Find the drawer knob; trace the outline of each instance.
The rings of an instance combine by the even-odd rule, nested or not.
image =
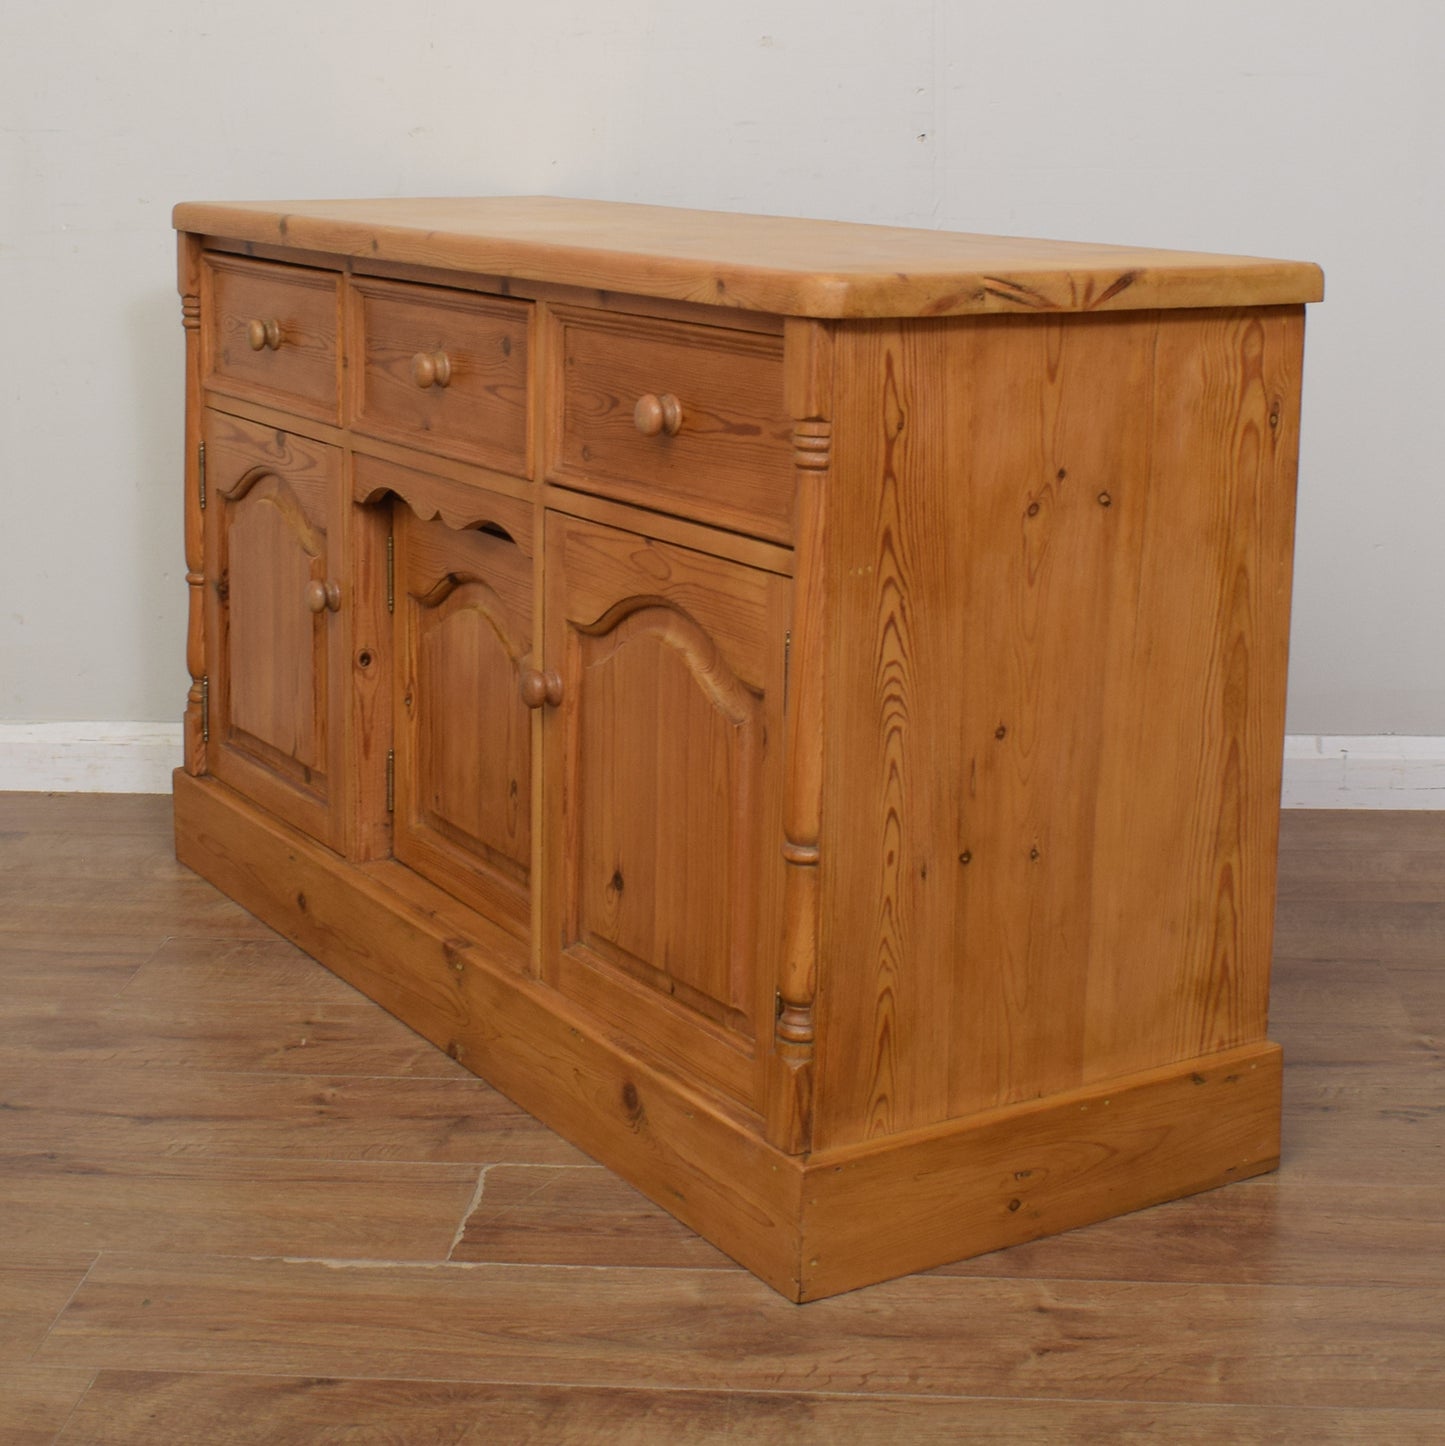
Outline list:
[[[281,330],[279,321],[273,318],[264,319],[256,318],[247,322],[247,336],[250,348],[256,352],[264,349],[277,350],[281,344]]]
[[[546,704],[553,707],[561,705],[563,688],[561,677],[553,670],[543,671],[531,668],[522,669],[520,680],[520,691],[522,700],[529,709],[537,709]]]
[[[675,395],[666,393],[660,395],[648,393],[639,398],[634,409],[634,423],[641,434],[648,437],[661,435],[674,436],[678,433],[683,421],[681,403]]]
[[[328,610],[335,612],[340,608],[341,592],[339,584],[334,581],[313,580],[307,586],[305,595],[306,605],[316,615]]]
[[[413,380],[418,387],[425,390],[434,386],[444,388],[448,386],[451,379],[451,363],[448,354],[444,351],[439,350],[432,352],[420,352],[414,355],[411,362]]]

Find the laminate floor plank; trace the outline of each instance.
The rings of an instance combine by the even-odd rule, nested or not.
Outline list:
[[[1360,850],[1352,860],[1349,871],[1342,871],[1337,851],[1324,848],[1299,849],[1282,854],[1278,879],[1278,897],[1283,900],[1345,900],[1378,904],[1410,902],[1431,903],[1445,897],[1445,829],[1437,846],[1429,848],[1402,849],[1385,842],[1377,849]]]
[[[228,1159],[265,1158],[418,1161],[462,1163],[585,1163],[588,1158],[473,1075],[443,1079],[200,1071],[105,1064],[71,1072],[42,1070],[24,1064],[0,1066],[0,1151],[12,1155],[50,1152],[105,1160],[197,1155]]]
[[[93,881],[127,880],[139,887],[148,887],[155,883],[192,885],[192,873],[175,858],[173,841],[163,833],[148,831],[132,833],[46,832],[0,832],[0,872],[7,881],[27,881],[45,888],[61,874],[82,875]]]
[[[1285,1170],[1002,1251],[937,1268],[938,1275],[1228,1284],[1346,1286],[1445,1285],[1445,1221],[1439,1184],[1376,1185],[1320,1182]]]
[[[1282,1164],[1298,1180],[1334,1184],[1344,1180],[1387,1185],[1426,1183],[1445,1188],[1445,1062],[1438,1051],[1431,1051],[1416,1062],[1372,1065],[1300,1065],[1285,1070]]]
[[[88,946],[69,947],[69,939],[59,945],[29,940],[22,942],[0,930],[0,1002],[45,1005],[61,1010],[73,1004],[92,1004],[114,1000],[154,953],[165,943],[161,936],[100,936]]]
[[[240,1002],[241,1014],[189,991],[163,999],[122,998],[94,1003],[37,1004],[29,997],[10,1001],[0,995],[0,1065],[30,1064],[68,1071],[89,1070],[99,1065],[145,1066],[159,1069],[407,1077],[470,1080],[468,1071],[398,1021],[364,1000],[319,1004],[266,1000]]]
[[[276,934],[264,939],[180,936],[169,938],[148,956],[124,988],[129,1002],[187,999],[216,1007],[221,1013],[232,1013],[256,1003],[281,1002],[356,1004],[384,1013],[354,987]]]
[[[128,1369],[197,1370],[704,1390],[1065,1398],[1340,1408],[1445,1409],[1440,1345],[1445,1336],[1445,1287],[1269,1287],[913,1277],[797,1308],[741,1270],[633,1270],[448,1264],[422,1268],[363,1262],[246,1260],[107,1254],[98,1261],[37,1352],[36,1363]]]
[[[96,1260],[96,1253],[72,1249],[23,1251],[7,1242],[0,1243],[0,1362],[13,1365],[27,1361]]]
[[[1280,899],[1276,912],[1274,958],[1297,960],[1375,959],[1385,964],[1438,964],[1442,956],[1441,940],[1445,938],[1445,898],[1394,904],[1338,898]]]
[[[44,935],[47,930],[54,931],[62,919],[67,938],[124,931],[145,934],[216,933],[241,937],[272,938],[275,932],[196,876],[149,880],[144,887],[127,878],[90,879],[83,890],[71,888],[62,893],[54,883],[44,888],[34,879],[0,876],[0,934]]]
[[[1404,1010],[1423,1041],[1436,1051],[1445,1048],[1445,978],[1445,948],[1442,948],[1442,958],[1434,963],[1390,965],[1387,971],[1401,999]]]
[[[1445,852],[1445,811],[1284,809],[1280,816],[1280,856],[1282,869],[1304,851],[1323,850],[1333,856],[1335,873],[1342,882],[1350,879],[1361,857],[1375,852],[1392,851],[1406,852],[1425,851]]]
[[[729,1258],[610,1171],[597,1166],[547,1167],[496,1165],[487,1170],[479,1198],[450,1256],[453,1260],[505,1263],[736,1268]]]
[[[0,1364],[0,1441],[6,1446],[48,1446],[55,1441],[96,1374],[87,1370],[41,1368]]]
[[[272,1446],[397,1443],[413,1446],[494,1446],[500,1442],[561,1446],[636,1446],[640,1443],[695,1446],[727,1439],[782,1446],[946,1446],[958,1443],[1051,1443],[1086,1446],[1168,1441],[1186,1446],[1267,1446],[1271,1443],[1390,1443],[1394,1446],[1434,1446],[1445,1433],[1445,1412],[1290,1409],[1153,1404],[1144,1412],[1131,1404],[1084,1401],[935,1400],[872,1396],[841,1398],[792,1393],[701,1392],[402,1381],[380,1381],[102,1371],[57,1441],[63,1446],[152,1446],[159,1440],[195,1439],[216,1446],[242,1446],[262,1438]]]
[[[169,794],[50,793],[44,792],[0,791],[0,835],[13,834],[35,835],[53,833],[93,836],[111,834],[139,834],[164,840],[172,836],[172,808]]]
[[[68,1158],[52,1154],[0,1157],[0,1241],[36,1251],[71,1249],[262,1255],[343,1255],[393,1260],[444,1260],[475,1191],[479,1171],[467,1165],[259,1160],[232,1161],[187,1157],[142,1160]]]
[[[1315,961],[1284,959],[1275,961],[1272,980],[1269,1036],[1284,1047],[1286,1066],[1388,1062],[1428,1064],[1429,1049],[1391,970],[1377,960],[1343,960]]]

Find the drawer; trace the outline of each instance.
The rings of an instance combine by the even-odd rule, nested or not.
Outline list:
[[[793,531],[793,449],[783,393],[782,338],[776,335],[556,308],[553,351],[558,369],[549,401],[550,481],[778,542],[791,543]]]
[[[211,253],[205,261],[203,311],[205,318],[205,385],[217,391],[276,405],[300,414],[330,422],[339,421],[339,347],[340,277],[336,273]]]
[[[531,303],[435,287],[353,278],[350,317],[358,366],[353,366],[352,426],[355,430],[519,476],[530,476],[528,385]]]

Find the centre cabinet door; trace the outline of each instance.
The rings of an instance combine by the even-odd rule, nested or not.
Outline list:
[[[764,1071],[772,1031],[782,889],[782,720],[789,583],[777,575],[591,522],[550,513],[547,522],[546,656],[555,703],[544,730],[546,887],[543,969],[551,983],[638,1050],[697,1076],[748,1109],[761,1109]]]
[[[532,559],[500,528],[454,527],[441,519],[419,520],[403,501],[394,509],[400,673],[396,734],[395,855],[402,861],[522,938],[530,928],[532,715],[519,694],[519,675],[532,650]]]
[[[209,410],[203,422],[207,474],[206,551],[210,560],[207,617],[209,772],[330,847],[338,847],[345,785],[345,691],[347,679],[343,608],[351,602],[344,594],[340,561],[341,462],[338,449],[289,432]]]

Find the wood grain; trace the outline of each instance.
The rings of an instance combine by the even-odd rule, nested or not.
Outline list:
[[[1445,901],[1435,898],[1425,901],[1405,901],[1386,911],[1371,900],[1351,900],[1347,889],[1345,898],[1281,899],[1276,915],[1276,948],[1281,957],[1324,961],[1344,955],[1378,960],[1391,965],[1427,965],[1440,959],[1439,941],[1445,928]]]
[[[1124,1279],[1226,1284],[1331,1286],[1332,1287],[1445,1285],[1445,1230],[1434,1186],[1392,1182],[1399,1177],[1378,1173],[1357,1184],[1298,1167],[1307,1145],[1291,1144],[1282,1171],[1084,1228],[938,1268],[938,1275],[967,1277]],[[1356,1159],[1369,1151],[1356,1144]]]
[[[549,981],[613,1029],[754,1110],[760,1107],[776,980],[757,964],[781,932],[780,751],[786,588],[778,577],[624,532],[553,516],[548,521],[547,659],[562,678],[562,704],[544,721],[545,823],[548,851],[543,968]]]
[[[446,897],[398,866],[356,871],[299,835],[223,793],[220,786],[177,773],[175,780],[180,855],[196,861],[251,907],[282,924],[311,952],[347,978],[362,981],[381,1003],[563,1134],[607,1155],[624,1176],[687,1223],[705,1226],[711,1238],[785,1293],[797,1294],[797,1254],[792,1223],[798,1216],[801,1173],[793,1162],[767,1147],[739,1117],[678,1083],[675,1075],[620,1044],[551,990],[522,977],[515,940],[499,929],[474,939],[458,934],[445,909]]]
[[[36,1355],[38,1363],[174,1370],[230,1369],[242,1371],[641,1386],[657,1389],[787,1390],[920,1396],[999,1395],[1115,1401],[1124,1381],[1137,1401],[1441,1409],[1445,1402],[1438,1366],[1445,1293],[1438,1287],[1332,1289],[1090,1282],[969,1280],[917,1276],[798,1311],[740,1272],[676,1270],[603,1273],[580,1292],[574,1268],[443,1265],[420,1271],[376,1264],[251,1261],[108,1254],[99,1261]]]
[[[205,567],[201,437],[203,350],[201,334],[202,249],[196,236],[177,236],[177,282],[182,301],[182,320],[185,338],[185,427],[183,461],[184,493],[184,548],[187,590],[187,626],[186,665],[190,677],[183,717],[185,767],[194,774],[204,773],[206,719],[204,715],[205,672]]]
[[[341,452],[295,433],[268,430],[220,412],[207,412],[204,423],[209,484],[215,500],[207,508],[207,648],[216,670],[210,686],[209,772],[242,788],[325,843],[339,848],[349,783],[346,725],[350,669],[341,622],[329,611],[313,615],[305,601],[312,583],[338,582],[344,570]]]
[[[1111,1446],[1168,1440],[1190,1446],[1291,1446],[1302,1438],[1321,1443],[1391,1442],[1399,1446],[1434,1446],[1445,1426],[1445,1411],[1318,1409],[1156,1404],[1143,1411],[1130,1404],[1064,1400],[923,1400],[861,1395],[841,1399],[795,1392],[660,1391],[580,1386],[536,1387],[513,1385],[102,1371],[59,1442],[103,1446],[151,1446],[158,1432],[192,1431],[212,1443],[250,1442],[253,1423],[264,1419],[272,1441],[310,1443],[336,1440],[403,1441],[419,1446],[479,1446],[501,1440],[621,1446],[654,1440],[691,1446],[733,1436],[763,1443],[854,1443],[858,1446],[893,1446],[901,1440],[931,1446],[958,1442],[1015,1443],[1021,1440]]]
[[[7,1246],[0,1250],[0,1362],[17,1363],[28,1360],[96,1260],[96,1253],[70,1248],[33,1251]]]
[[[51,1446],[96,1374],[88,1369],[56,1369],[0,1364],[0,1437],[10,1446]]]
[[[539,197],[180,204],[172,217],[178,230],[348,255],[794,315],[823,317],[938,316],[972,313],[1264,304],[1318,301],[1324,280],[1314,265],[1242,257],[928,231]]]
[[[32,984],[29,994],[11,990],[14,974],[1,963],[8,993],[0,1005],[0,1064],[48,1064],[55,1070],[77,1071],[102,1065],[151,1066],[176,1069],[325,1075],[394,1076],[466,1079],[462,1067],[353,991],[343,1002],[303,1003],[305,991],[269,1000],[249,981],[242,990],[201,989],[187,976],[171,992],[125,993],[113,999],[94,987],[67,995],[53,984],[58,966],[71,972],[64,957],[48,954],[43,989]],[[230,1011],[239,1006],[245,1009],[246,1028],[238,1029]],[[88,972],[75,969],[75,983],[88,981]],[[125,975],[134,983],[134,966]]]
[[[30,839],[59,836],[72,843],[86,843],[97,838],[129,838],[144,847],[153,847],[168,829],[172,811],[168,795],[161,794],[73,794],[48,792],[0,791],[0,846],[5,846],[7,862],[20,860]]]
[[[804,1180],[802,1298],[810,1300],[948,1259],[975,1255],[1273,1169],[1279,1162],[1280,1064],[1278,1048],[1265,1044],[972,1116],[951,1125],[817,1153],[809,1157]]]
[[[1427,1062],[1432,1044],[1420,1026],[1413,1026],[1405,995],[1384,965],[1372,960],[1305,961],[1280,959],[1274,963],[1271,1029],[1293,1065],[1334,1065]],[[1410,989],[1411,998],[1420,998],[1421,989]]]
[[[127,1018],[108,1038],[127,1066],[47,1058],[0,1029],[1,1098],[75,1107],[38,1125],[29,1151],[25,1110],[0,1109],[0,1162],[19,1231],[102,1231],[111,1242],[98,1265],[100,1292],[71,1296],[94,1261],[90,1251],[0,1249],[0,1436],[48,1442],[94,1378],[61,1439],[76,1442],[406,1440],[704,1441],[739,1433],[762,1441],[1237,1442],[1436,1442],[1445,1430],[1438,1350],[1445,1335],[1444,1083],[1422,1036],[1441,1033],[1445,996],[1438,960],[1387,964],[1340,949],[1281,962],[1273,1001],[1287,1055],[1281,1172],[800,1309],[787,1305],[616,1178],[575,1155],[529,1156],[533,1135],[498,1133],[483,1162],[392,1163],[384,1142],[417,1136],[419,1098],[377,1086],[356,1103],[369,1119],[338,1126],[361,1162],[298,1152],[307,1095],[266,1099],[227,1159],[185,1122],[175,1138],[111,1111],[122,1095],[138,1110],[158,1108],[203,1065],[201,1040],[218,1041],[198,1107],[212,1115],[227,1083],[244,1092],[291,1009],[297,1026],[320,1012],[335,1031],[333,1059],[378,1043],[377,1074],[406,1070],[406,1055],[379,1047],[399,1029],[336,977],[275,936],[155,939],[199,918],[166,877],[142,866],[110,932],[84,904],[95,872],[122,872],[127,856],[150,860],[169,830],[165,799],[0,795],[0,874],[19,867],[49,912],[48,929],[0,930],[0,996],[9,1020]],[[1317,882],[1354,879],[1363,849],[1416,854],[1445,849],[1445,815],[1284,817],[1284,872],[1306,851]],[[419,1234],[430,1251],[446,1250],[444,1211],[425,1197],[431,1172],[472,1189],[454,1215],[456,1265],[380,1254]],[[449,1120],[472,1115],[477,1083],[437,1054],[445,1070],[421,1112]],[[236,1259],[235,1244],[263,1244],[265,1234],[318,1260]],[[327,1180],[358,1182],[326,1235]],[[1397,909],[1385,879],[1372,913],[1377,938]],[[96,1086],[62,1101],[57,1091],[96,1067]],[[668,1138],[674,1127],[650,1108],[643,1128]],[[45,842],[49,872],[27,868],[32,845]],[[67,1139],[120,1147],[59,1155]],[[393,1170],[404,1185],[391,1201],[382,1183]]]
[[[1284,310],[873,325],[839,334],[836,440],[839,504],[829,521],[830,571],[839,582],[827,675],[833,728],[825,781],[823,951],[840,986],[822,998],[819,1145],[860,1140],[1264,1038],[1271,923],[1293,491],[1300,316]]]
[[[578,1163],[580,1155],[481,1080],[227,1073],[110,1065],[48,1075],[21,1064],[0,1065],[0,1099],[4,1099],[5,1148],[21,1153],[53,1151],[99,1158],[179,1156],[225,1159],[360,1160],[405,1162],[486,1162],[502,1154],[539,1163]]]
[[[511,537],[418,519],[407,506],[394,516],[400,697],[395,700],[397,750],[395,855],[459,899],[527,937],[530,930],[532,831],[532,719],[519,694],[520,671],[533,659],[532,559]],[[458,704],[464,706],[469,726],[457,727]]]
[[[90,943],[90,957],[108,951],[119,930],[162,944],[168,934],[185,935],[211,933],[239,938],[273,939],[273,931],[235,903],[181,868],[146,891],[137,889],[134,879],[98,876],[91,887],[68,902],[65,919],[66,941],[75,949]],[[0,938],[11,948],[44,950],[56,937],[56,910],[53,896],[35,881],[19,876],[0,876]]]
[[[201,266],[202,363],[205,387],[276,404],[323,421],[337,422],[340,416],[340,279],[334,271],[264,264],[206,252]],[[253,320],[273,321],[278,328],[278,346],[255,349],[248,340],[248,328]]]
[[[783,398],[783,347],[777,337],[550,307],[547,478],[553,482],[779,543],[792,541],[794,513],[790,434]],[[642,395],[674,394],[682,409],[677,435],[641,436],[633,411]]]
[[[94,948],[57,947],[49,940],[37,947],[21,947],[9,931],[0,931],[0,976],[4,982],[6,1007],[22,1012],[28,1005],[41,1012],[53,1013],[70,1001],[84,1003],[113,999],[137,973],[145,960],[161,946],[160,938],[135,940],[130,936],[96,939]]]
[[[418,434],[426,435],[428,450],[523,477],[531,475],[531,409],[528,392],[531,310],[529,303],[447,289],[398,285],[379,280],[353,279],[346,292],[356,362],[351,375],[350,416],[356,430],[414,446]],[[441,354],[448,358],[447,384],[419,386],[412,370],[415,356]]]
[[[726,1256],[616,1176],[602,1167],[536,1167],[499,1164],[487,1169],[480,1196],[449,1256],[451,1260],[502,1263],[692,1267],[737,1269]]]
[[[201,1005],[217,1010],[223,1017],[253,1003],[263,1007],[278,1002],[294,1002],[306,1007],[371,1005],[355,988],[267,928],[263,937],[236,939],[224,935],[170,938],[149,956],[125,986],[126,1003],[187,1006]]]
[[[1266,1025],[1304,299],[1318,294],[1318,270],[1299,264],[535,200],[179,207],[202,293],[185,312],[203,339],[203,384],[190,388],[215,482],[204,545],[211,780],[177,779],[180,854],[469,1067],[481,1070],[791,1295],[847,1287],[1269,1168],[1277,1154],[1278,1064]],[[994,1177],[1015,1129],[1045,1164],[1007,1220]],[[1112,1112],[1081,1168],[1074,1111]],[[57,1022],[20,1012],[30,1049],[62,1036]],[[1193,1081],[1252,1080],[1203,1106]]]
[[[816,1003],[819,981],[821,844],[826,717],[824,675],[828,630],[826,527],[832,444],[833,380],[833,335],[823,324],[793,320],[785,328],[785,400],[792,417],[797,525],[795,593],[786,645],[783,832],[784,918],[766,1122],[769,1141],[793,1154],[805,1151],[812,1143],[817,1030]]]
[[[48,1150],[0,1157],[0,1236],[11,1250],[113,1250],[307,1256],[331,1254],[399,1260],[445,1260],[455,1231],[476,1186],[477,1168],[460,1164],[200,1158],[168,1155],[89,1157]]]
[[[1434,1165],[1441,1149],[1436,1135],[1445,1117],[1445,1056],[1435,1048],[1410,1063],[1373,1063],[1363,1066],[1301,1066],[1290,1073],[1285,1100],[1292,1122],[1284,1157],[1286,1167],[1320,1184],[1337,1181],[1353,1160],[1368,1180],[1384,1184],[1403,1184],[1416,1178],[1424,1150]]]

